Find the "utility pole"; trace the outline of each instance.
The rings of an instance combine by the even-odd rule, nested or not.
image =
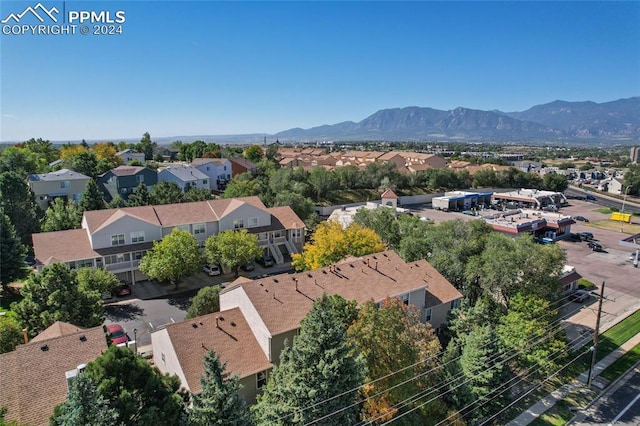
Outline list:
[[[587,387],[591,387],[593,369],[594,369],[596,361],[596,356],[600,324],[602,308],[604,297],[605,281],[603,281],[600,292],[595,330],[593,340],[592,353],[592,357],[591,362],[588,373],[587,383]]]

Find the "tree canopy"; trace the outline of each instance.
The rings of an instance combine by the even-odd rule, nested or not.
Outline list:
[[[237,276],[239,267],[252,261],[258,257],[263,253],[263,249],[259,245],[258,235],[249,233],[245,228],[238,231],[229,230],[208,237],[205,243],[205,251],[209,262],[221,264],[231,269]]]
[[[179,186],[174,182],[168,182],[165,181],[156,183],[150,191],[150,195],[152,202],[151,204],[157,205],[168,204],[173,204],[182,202],[184,198],[184,195]]]
[[[372,230],[353,222],[345,231],[338,222],[328,221],[319,224],[310,241],[304,245],[304,252],[292,255],[292,265],[299,271],[321,268],[333,264],[349,255],[359,257],[384,250],[385,246],[379,236]]]
[[[64,198],[59,197],[54,199],[53,204],[46,210],[44,223],[41,229],[45,232],[57,231],[80,228],[82,217],[82,211],[80,211],[77,205],[72,200],[65,202]]]
[[[188,232],[174,228],[171,233],[167,235],[160,241],[154,242],[153,248],[146,253],[140,262],[139,269],[143,273],[152,279],[163,281],[169,281],[177,286],[179,281],[183,278],[197,272],[203,264],[198,251],[199,246],[195,237]]]
[[[191,304],[187,310],[185,319],[191,319],[200,316],[220,311],[219,296],[221,287],[216,285],[217,286],[208,286],[201,288],[193,298]]]
[[[202,389],[201,393],[192,395],[193,406],[187,410],[188,416],[188,425],[193,426],[225,425],[234,426],[252,426],[252,421],[249,409],[238,393],[241,387],[238,376],[232,376],[226,371],[226,364],[221,364],[217,355],[212,351],[208,351],[204,359],[205,372],[200,381]]]
[[[10,171],[0,173],[0,211],[7,215],[9,219],[15,228],[16,233],[24,244],[31,244],[31,234],[39,231],[43,212],[36,203],[34,195],[22,177],[15,172]]]
[[[57,425],[64,426],[84,426],[88,425],[97,426],[120,426],[122,423],[118,421],[118,411],[114,408],[110,406],[110,402],[103,396],[98,393],[96,384],[85,374],[81,372],[72,382],[65,402],[55,407],[53,416],[50,421],[51,426]]]
[[[11,309],[15,312],[20,323],[27,328],[29,335],[33,337],[57,321],[67,322],[82,327],[94,327],[102,324],[104,316],[104,308],[100,294],[96,291],[86,291],[78,285],[76,271],[70,270],[63,263],[56,263],[44,268],[41,272],[30,276],[26,284],[21,290],[22,300],[11,305]]]
[[[5,315],[6,316],[0,316],[0,354],[13,351],[17,345],[24,343],[24,339],[20,325],[13,317]]]
[[[7,285],[23,275],[24,261],[27,251],[17,235],[14,227],[7,215],[0,213],[0,282],[4,291],[7,291]]]

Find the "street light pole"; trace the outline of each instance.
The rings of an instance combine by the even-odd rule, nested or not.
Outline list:
[[[626,200],[629,190],[632,187],[630,186],[629,185],[624,193],[623,201],[621,211],[621,215],[620,219],[621,223],[621,227],[620,231],[621,233],[623,232],[623,228],[624,220],[623,215],[626,202]]]
[[[138,354],[137,349],[137,328],[134,328],[133,333],[134,331],[134,352],[136,355]]]
[[[592,353],[592,357],[591,362],[588,373],[587,383],[587,387],[591,387],[593,369],[594,369],[596,361],[597,346],[598,342],[600,324],[602,308],[603,301],[604,297],[605,281],[603,281],[600,292],[595,330],[593,340]]]

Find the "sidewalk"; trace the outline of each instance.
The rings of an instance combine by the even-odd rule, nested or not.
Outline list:
[[[562,386],[554,391],[522,413],[508,424],[508,426],[524,426],[529,424],[549,409],[554,406],[556,402],[564,398],[573,392],[585,386],[586,386],[588,371],[584,371],[577,379],[579,383],[569,383]],[[608,383],[603,383],[603,379],[598,381],[598,375],[610,365],[628,351],[640,343],[640,333],[638,333],[622,345],[615,351],[605,357],[596,364],[592,373],[592,383],[596,386],[602,388],[606,387]],[[616,324],[635,312],[635,310],[631,310],[608,324],[607,327],[601,330],[602,332]]]

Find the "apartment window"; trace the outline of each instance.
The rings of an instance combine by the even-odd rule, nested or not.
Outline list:
[[[144,175],[137,175],[136,178],[137,183],[143,183],[144,181]]]
[[[60,184],[60,188],[62,189],[66,189],[70,187],[70,182],[68,181],[61,181]]]
[[[124,234],[117,234],[111,236],[111,245],[113,246],[124,245],[125,243],[125,238]]]
[[[161,358],[163,365],[167,365],[166,364],[165,354],[163,353],[161,353]]]
[[[451,301],[450,306],[451,309],[456,309],[460,307],[460,299],[456,299],[456,300]]]
[[[135,260],[141,260],[145,253],[145,251],[140,251],[136,252],[133,252],[132,254],[132,258]]]
[[[75,263],[77,268],[89,267],[93,267],[94,264],[93,259],[83,259],[85,260],[76,261]]]
[[[206,166],[206,170],[209,171],[210,169],[210,167],[208,166]]]
[[[136,232],[132,232],[130,235],[131,241],[131,243],[137,243],[144,242],[145,240],[145,235],[144,231],[140,231]]]
[[[263,372],[258,372],[256,376],[257,380],[257,389],[261,389],[262,387],[266,386],[267,382],[268,374],[267,376],[267,371],[261,371]]]
[[[202,223],[200,224],[194,224],[193,227],[193,233],[194,235],[203,234],[206,232],[205,225],[206,224]]]
[[[258,225],[258,218],[256,217],[252,218],[249,218],[248,221],[248,228],[257,227]]]
[[[273,232],[273,236],[274,238],[278,238],[283,236],[283,232],[280,230],[278,230]]]
[[[233,221],[234,229],[240,229],[244,228],[244,220],[242,219],[236,219]]]
[[[122,263],[130,261],[130,256],[129,252],[124,254],[120,254],[105,256],[105,264],[115,264]]]
[[[432,310],[431,308],[427,308],[426,310],[425,308],[425,321],[430,321],[432,317]]]
[[[180,225],[176,227],[178,229],[182,231],[186,231],[189,232],[189,225]]]
[[[302,235],[302,230],[300,229],[293,229],[292,232],[292,237],[295,238],[300,238]]]
[[[406,306],[407,305],[409,304],[409,294],[404,294],[400,296],[400,298]]]

